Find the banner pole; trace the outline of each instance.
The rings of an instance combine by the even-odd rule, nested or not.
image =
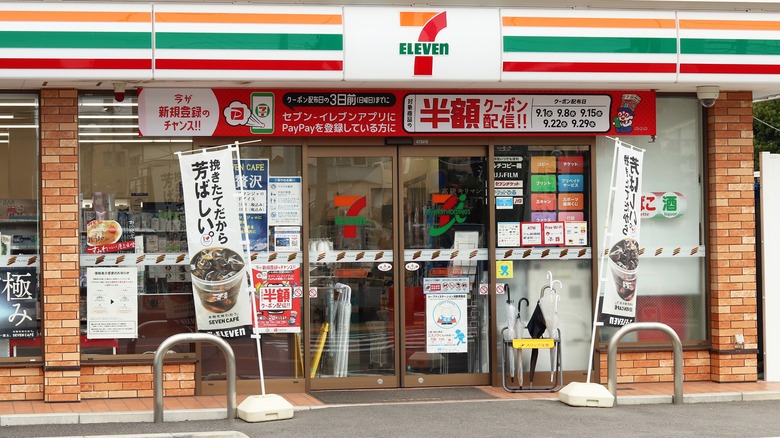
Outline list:
[[[610,181],[610,194],[608,199],[604,230],[603,243],[602,243],[598,274],[598,283],[595,303],[593,315],[593,320],[590,349],[589,354],[587,378],[586,382],[591,384],[591,375],[593,367],[593,363],[596,333],[597,329],[600,325],[598,322],[599,306],[603,292],[602,288],[603,280],[603,274],[605,263],[605,255],[608,239],[610,233],[609,226],[615,191],[615,174],[617,165],[616,161],[617,157],[618,147],[621,143],[618,138],[614,138],[615,144],[614,148]]]
[[[266,396],[264,377],[264,372],[262,360],[261,335],[255,333],[255,327],[258,326],[255,293],[253,285],[253,279],[254,271],[250,248],[249,234],[247,230],[248,221],[247,220],[244,187],[244,181],[240,155],[240,143],[237,141],[229,147],[235,150],[235,154],[237,162],[238,180],[238,189],[240,201],[242,222],[243,225],[241,231],[244,242],[245,256],[248,261],[249,270],[247,290],[250,299],[252,315],[251,319],[252,325],[250,336],[255,339],[261,388],[261,395]]]

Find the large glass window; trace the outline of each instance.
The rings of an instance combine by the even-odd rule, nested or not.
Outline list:
[[[637,283],[637,306],[636,321],[641,322],[661,322],[673,328],[683,341],[706,341],[705,264],[702,155],[701,108],[696,97],[658,97],[657,102],[657,136],[633,136],[620,139],[625,142],[645,150],[643,163],[641,228],[639,273]],[[597,140],[597,187],[598,223],[606,223],[606,208],[609,196],[614,140],[602,137]],[[651,331],[636,333],[626,336],[625,341],[646,341],[667,340],[663,333]],[[605,327],[600,330],[602,342],[608,341],[614,329]]]
[[[303,297],[301,264],[302,202],[302,160],[300,146],[272,145],[252,139],[239,143],[244,190],[253,191],[252,200],[256,206],[265,202],[263,208],[247,208],[246,220],[256,302],[255,333],[261,336],[259,341],[249,337],[226,339],[235,353],[237,374],[241,380],[259,380],[258,347],[262,349],[263,371],[265,379],[288,379],[304,377],[301,325],[303,320],[302,307]],[[226,377],[224,354],[215,345],[203,344],[200,350],[200,365],[204,393],[222,391]],[[228,140],[212,138],[203,140],[197,147],[224,145]],[[255,385],[250,391],[259,391]],[[261,186],[265,192],[257,191]]]
[[[0,358],[31,356],[40,356],[41,339],[40,335],[41,317],[39,278],[39,193],[39,100],[37,94],[0,94]]]
[[[161,341],[173,334],[194,331],[194,311],[189,273],[185,270],[187,249],[182,204],[181,179],[176,152],[192,150],[191,139],[170,139],[139,137],[136,95],[127,95],[123,102],[115,102],[113,95],[85,95],[79,98],[79,146],[81,237],[81,282],[82,354],[134,354],[153,353]],[[176,352],[189,352],[191,347],[186,343],[175,347]],[[137,323],[137,337],[131,333]],[[134,283],[135,290],[127,291]]]
[[[79,163],[80,167],[82,355],[153,354],[162,341],[174,334],[197,331],[189,263],[182,181],[177,152],[192,151],[194,139],[142,137],[138,135],[137,96],[127,95],[123,102],[116,102],[112,95],[84,94],[79,98]],[[247,181],[260,177],[270,199],[260,202],[252,193],[254,206],[273,204],[271,213],[247,215],[251,257],[255,265],[271,266],[271,271],[253,272],[258,290],[269,285],[295,288],[297,304],[301,301],[299,258],[302,219],[300,197],[301,156],[300,147],[260,146],[250,139],[239,147]],[[289,378],[304,375],[299,334],[268,326],[268,319],[279,320],[277,312],[272,315],[257,311],[258,331],[264,333],[261,340],[267,377]],[[174,347],[174,353],[199,353],[199,373],[207,383],[224,380],[224,357],[218,349],[209,345],[179,344]],[[229,340],[236,355],[237,374],[244,380],[259,377],[256,340],[247,337]],[[227,143],[217,139],[202,139],[199,148]],[[288,326],[299,317],[297,309],[285,321]],[[264,168],[259,174],[248,170]],[[287,193],[298,193],[296,199]],[[276,194],[284,199],[271,199]]]
[[[557,293],[557,333],[551,328],[543,336],[561,340],[562,366],[567,370],[587,370],[592,321],[591,280],[592,267],[590,234],[593,224],[591,217],[591,153],[589,145],[496,145],[493,169],[495,198],[497,281],[498,289],[496,315],[499,348],[513,338],[527,338],[532,336],[526,326],[544,293]],[[542,371],[553,371],[554,363],[550,360],[541,360],[536,367],[531,365],[530,350],[518,351],[516,357],[507,357],[515,352],[505,351],[504,371],[507,379],[518,378],[521,371],[529,373],[531,369]],[[537,379],[535,386],[544,386],[552,381],[548,378]],[[554,292],[547,289],[554,282]]]

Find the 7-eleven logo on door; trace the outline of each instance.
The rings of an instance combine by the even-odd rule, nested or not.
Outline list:
[[[361,210],[366,207],[367,203],[366,196],[344,196],[338,195],[334,197],[334,205],[337,207],[347,207],[346,216],[336,216],[334,219],[336,225],[343,226],[343,238],[357,238],[357,225],[366,225],[366,218],[358,215]]]
[[[420,33],[416,42],[404,42],[400,43],[399,50],[399,55],[414,55],[414,76],[431,76],[433,73],[433,62],[434,56],[444,56],[449,55],[449,43],[435,43],[438,33],[447,27],[446,11],[441,12],[400,12],[400,25],[403,27],[421,27]]]

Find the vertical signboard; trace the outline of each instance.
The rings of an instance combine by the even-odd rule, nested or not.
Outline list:
[[[247,258],[243,243],[234,170],[234,152],[237,156],[237,146],[226,147],[188,154],[178,153],[182,176],[188,247],[198,330],[224,337],[248,336],[251,323],[250,303],[248,296]]]
[[[2,296],[0,300],[0,338],[33,338],[37,336],[37,314],[36,310],[38,299],[37,273],[35,268],[0,268],[0,292]]]
[[[605,269],[609,272],[601,280],[605,282],[602,312],[602,321],[609,326],[623,326],[634,321],[636,313],[636,298],[638,278],[641,194],[643,151],[616,142],[614,194],[610,219],[609,238],[606,249],[607,253]]]

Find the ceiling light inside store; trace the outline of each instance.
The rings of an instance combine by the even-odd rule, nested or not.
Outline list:
[[[0,129],[8,129],[27,128],[32,128],[36,129],[40,126],[36,124],[32,124],[34,125],[0,125]]]
[[[138,115],[79,115],[78,118],[81,119],[138,119]]]
[[[138,137],[139,136],[137,132],[79,132],[79,136],[101,137],[112,136],[134,136]]]
[[[120,103],[111,101],[112,102],[83,102],[78,105],[84,107],[137,107],[139,104],[132,102],[124,102]]]
[[[80,124],[79,127],[81,129],[132,129],[138,129],[139,125],[135,124],[110,125],[87,124]]]
[[[192,143],[192,140],[151,140],[147,139],[129,140],[116,140],[105,139],[101,140],[80,140],[79,143],[105,143],[109,144],[118,143]]]

